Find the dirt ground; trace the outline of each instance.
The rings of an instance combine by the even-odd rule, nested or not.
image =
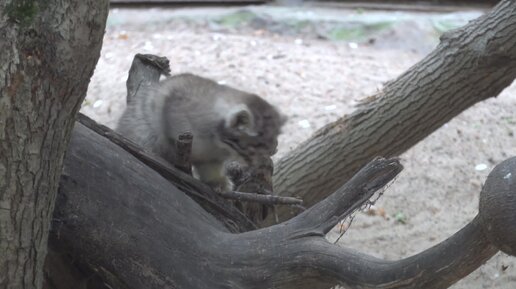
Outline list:
[[[113,127],[125,106],[125,81],[134,53],[153,53],[170,58],[172,73],[193,72],[262,96],[280,108],[289,118],[280,139],[279,158],[324,125],[351,111],[358,100],[375,92],[388,80],[394,78],[422,58],[437,44],[439,34],[446,30],[459,26],[480,15],[483,11],[473,11],[442,14],[328,9],[309,7],[259,7],[222,9],[210,8],[163,10],[158,9],[144,10],[115,9],[111,11],[101,56],[81,111],[104,124]],[[401,156],[405,169],[376,204],[376,214],[358,213],[350,229],[338,243],[384,259],[394,260],[410,256],[434,245],[450,236],[465,225],[477,214],[479,193],[486,176],[496,163],[516,154],[515,142],[516,117],[513,112],[516,105],[516,86],[512,85],[498,97],[478,104],[460,115]],[[452,287],[456,289],[497,288],[516,288],[516,259],[500,254]],[[340,233],[337,227],[327,237],[334,241]]]

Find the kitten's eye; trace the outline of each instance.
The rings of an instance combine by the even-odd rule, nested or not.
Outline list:
[[[236,126],[239,130],[243,130],[247,128],[249,128],[248,127],[250,123],[249,117],[247,113],[243,114],[238,115],[237,120]]]

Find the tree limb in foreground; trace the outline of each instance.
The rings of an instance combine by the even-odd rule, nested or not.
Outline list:
[[[481,198],[489,203],[471,223],[447,240],[419,254],[397,261],[385,261],[331,244],[323,237],[335,224],[369,199],[373,193],[394,178],[402,168],[397,160],[375,159],[363,168],[343,186],[326,199],[287,222],[266,228],[239,234],[231,233],[208,213],[168,181],[118,146],[77,123],[67,155],[56,208],[51,241],[52,248],[60,248],[60,257],[89,268],[114,288],[283,288],[327,288],[339,284],[353,287],[374,288],[446,288],[474,270],[497,252],[499,246],[509,253],[514,252],[514,234],[501,229],[491,236],[488,228],[510,226],[515,222],[516,186],[511,176],[516,176],[516,158],[512,158],[496,167],[487,179]],[[50,263],[46,270],[51,281],[64,275]],[[495,210],[503,202],[505,210]]]

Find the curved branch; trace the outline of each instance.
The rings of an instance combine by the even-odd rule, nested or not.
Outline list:
[[[372,162],[359,172],[341,189],[310,209],[286,222],[281,226],[273,226],[263,230],[269,230],[270,234],[281,236],[279,242],[268,244],[283,262],[271,268],[269,283],[281,288],[298,288],[299,284],[293,286],[291,280],[297,276],[309,276],[313,279],[319,278],[328,282],[332,281],[353,288],[447,288],[479,267],[501,249],[508,254],[515,255],[516,249],[516,236],[514,232],[516,215],[516,181],[516,156],[503,162],[495,167],[488,177],[481,193],[480,204],[480,213],[465,227],[446,240],[416,255],[398,261],[386,261],[343,248],[330,243],[319,233],[312,228],[316,226],[323,226],[330,218],[359,205],[364,195],[355,189],[362,184],[374,184],[374,176],[380,176],[378,183],[380,185],[393,178],[400,168],[395,160],[388,162],[380,159]],[[244,238],[247,244],[259,239],[260,231],[247,233]],[[266,263],[266,256],[253,255],[248,258]],[[325,288],[319,283],[311,283],[312,288]],[[359,200],[356,204],[343,202],[344,200]],[[328,222],[328,228],[333,227],[334,223]],[[382,167],[375,174],[373,170]]]
[[[316,274],[351,288],[420,288],[424,289],[435,288],[447,288],[479,267],[498,252],[498,248],[488,241],[484,234],[478,217],[465,227],[448,239],[427,250],[408,258],[396,261],[387,261],[334,245],[323,239],[316,239],[312,238],[305,240],[304,247],[307,253],[302,258],[295,260],[291,266],[293,275],[306,271],[308,260],[312,262],[309,267]]]
[[[506,253],[514,256],[516,251],[516,235],[515,231],[516,205],[516,156],[497,165],[489,175],[482,190],[480,200],[480,212],[469,224],[446,240],[416,255],[397,261],[387,261],[354,252],[331,244],[324,239],[311,236],[304,238],[304,244],[300,245],[306,253],[298,258],[289,260],[290,264],[289,271],[293,275],[304,273],[311,271],[310,275],[318,275],[328,279],[332,279],[341,284],[356,288],[447,288],[476,269],[494,255],[501,249]],[[311,209],[317,208],[339,193],[337,192]],[[292,248],[287,246],[284,250],[286,255],[293,254],[287,250]],[[356,177],[361,175],[360,171],[347,185],[352,182]],[[303,215],[299,215],[291,220],[295,221]],[[295,232],[300,229],[296,227]]]

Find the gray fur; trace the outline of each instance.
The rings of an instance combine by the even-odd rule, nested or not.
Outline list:
[[[256,155],[273,155],[277,146],[277,139],[284,119],[275,108],[258,96],[223,85],[218,84],[212,80],[191,74],[179,74],[162,81],[158,87],[150,88],[130,101],[118,124],[117,131],[149,151],[163,158],[173,164],[175,160],[175,140],[180,133],[189,131],[193,134],[192,163],[200,179],[210,185],[224,190],[229,188],[229,184],[224,174],[224,162],[235,160],[251,166]]]

